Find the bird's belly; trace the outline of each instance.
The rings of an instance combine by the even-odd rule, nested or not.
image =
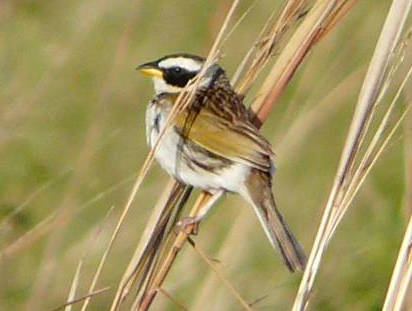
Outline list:
[[[210,163],[210,159],[205,155],[201,155],[198,150],[192,150],[186,146],[182,147],[182,139],[173,127],[169,127],[165,132],[159,143],[154,155],[156,159],[164,170],[170,175],[184,183],[207,191],[211,191],[217,189],[222,189],[233,192],[238,192],[250,171],[249,167],[243,164],[237,163],[233,163],[226,165],[219,165],[218,169],[210,169],[208,165],[213,167],[215,163]],[[148,143],[152,149],[156,142],[160,132],[168,115],[154,106],[148,109],[146,116],[147,134]],[[198,161],[190,161],[191,157]],[[213,161],[218,162],[218,160]]]

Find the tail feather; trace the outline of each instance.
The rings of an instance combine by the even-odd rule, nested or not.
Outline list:
[[[250,177],[246,184],[246,192],[244,196],[252,205],[268,238],[272,245],[280,251],[285,264],[291,272],[298,270],[303,271],[306,264],[306,257],[301,246],[289,228],[279,210],[277,209],[271,188],[271,183],[265,179],[271,177],[259,175]]]

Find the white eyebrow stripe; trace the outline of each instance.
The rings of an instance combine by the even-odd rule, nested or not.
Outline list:
[[[198,61],[189,58],[181,57],[177,57],[173,58],[168,58],[158,63],[159,67],[163,68],[180,67],[188,71],[194,72],[199,71],[201,67],[201,63]]]

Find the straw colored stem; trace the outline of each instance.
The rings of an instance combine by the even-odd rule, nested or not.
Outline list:
[[[406,118],[404,125],[405,147],[405,177],[406,179],[405,184],[404,207],[404,214],[406,220],[412,213],[412,113],[409,113]],[[409,88],[406,93],[406,98],[410,106],[412,103],[412,92]],[[412,297],[411,300],[412,303]]]
[[[244,309],[249,311],[253,311],[253,310],[249,304],[242,298],[238,292],[223,274],[201,249],[197,246],[195,244],[193,240],[190,240],[190,244],[192,245],[194,249],[199,255],[209,266],[215,273],[216,275],[223,284],[229,289],[232,294],[240,303],[244,308]]]
[[[353,162],[353,158],[358,150],[359,142],[366,125],[372,109],[379,93],[390,58],[399,38],[411,5],[411,0],[394,0],[387,17],[373,56],[359,96],[358,102],[345,144],[337,172],[313,247],[299,289],[293,308],[294,311],[305,310],[308,304],[309,297],[312,290],[315,278],[320,265],[321,259],[326,249],[328,240],[327,228],[332,219],[332,216],[337,200],[346,181],[347,173]]]
[[[399,253],[398,257],[393,273],[383,308],[383,311],[400,311],[402,307],[411,278],[412,274],[412,217],[411,215],[409,222]]]
[[[111,289],[109,288],[111,287],[104,287],[106,288],[99,289],[82,297],[75,299],[65,303],[65,304],[51,310],[49,311],[57,311],[62,309],[69,305],[72,305],[81,302],[86,299],[103,293]]]
[[[144,232],[143,231],[142,237],[138,246],[120,282],[114,299],[112,304],[112,308],[118,305],[121,300],[128,294],[130,286],[128,282],[131,278],[138,261],[142,258],[142,255],[148,246],[149,239],[148,237],[152,235],[161,216],[166,207],[166,203],[173,190],[177,188],[177,182],[171,178],[162,194],[162,195],[158,202],[154,208]],[[82,311],[86,311],[83,308]],[[103,261],[103,258],[100,260]]]
[[[156,295],[158,290],[169,272],[176,257],[187,238],[194,228],[194,225],[190,225],[180,230],[163,264],[160,269],[157,273],[152,285],[148,292],[144,297],[138,309],[139,311],[143,311],[148,309]],[[201,208],[209,199],[211,195],[207,193],[202,193],[198,198],[191,211],[189,215],[191,217],[196,216]]]
[[[179,301],[175,298],[166,290],[162,288],[160,288],[157,290],[161,293],[171,301],[178,307],[182,310],[184,311],[188,311],[188,309]]]
[[[263,84],[257,95],[258,99],[251,105],[252,110],[257,111],[257,117],[262,120],[266,118],[270,111],[272,106],[277,100],[297,68],[312,45],[322,26],[333,9],[336,1],[318,1],[314,6],[282,52],[267,78]]]
[[[76,270],[72,283],[67,301],[67,303],[68,303],[73,300],[74,300],[78,286],[79,282],[80,274],[83,262],[84,261],[80,260],[77,266]],[[72,309],[72,304],[68,304],[65,308],[64,311],[71,311]]]
[[[407,114],[410,106],[407,107],[393,127],[379,148],[377,146],[383,135],[384,130],[388,127],[388,123],[396,103],[397,103],[401,93],[402,92],[412,73],[412,67],[410,67],[387,111],[372,139],[358,167],[352,177],[351,181],[348,185],[341,201],[342,208],[338,210],[334,213],[334,220],[329,225],[328,232],[329,230],[329,240],[335,231],[338,224],[339,224],[359,189],[376,161],[385,148],[391,138],[396,131]]]

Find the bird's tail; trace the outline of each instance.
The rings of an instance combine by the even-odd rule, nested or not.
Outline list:
[[[252,171],[246,183],[246,190],[243,196],[252,204],[266,235],[273,246],[279,250],[286,265],[291,272],[298,270],[303,271],[306,263],[306,257],[301,246],[289,228],[279,210],[277,209],[271,188],[270,176],[261,172],[256,171]]]

